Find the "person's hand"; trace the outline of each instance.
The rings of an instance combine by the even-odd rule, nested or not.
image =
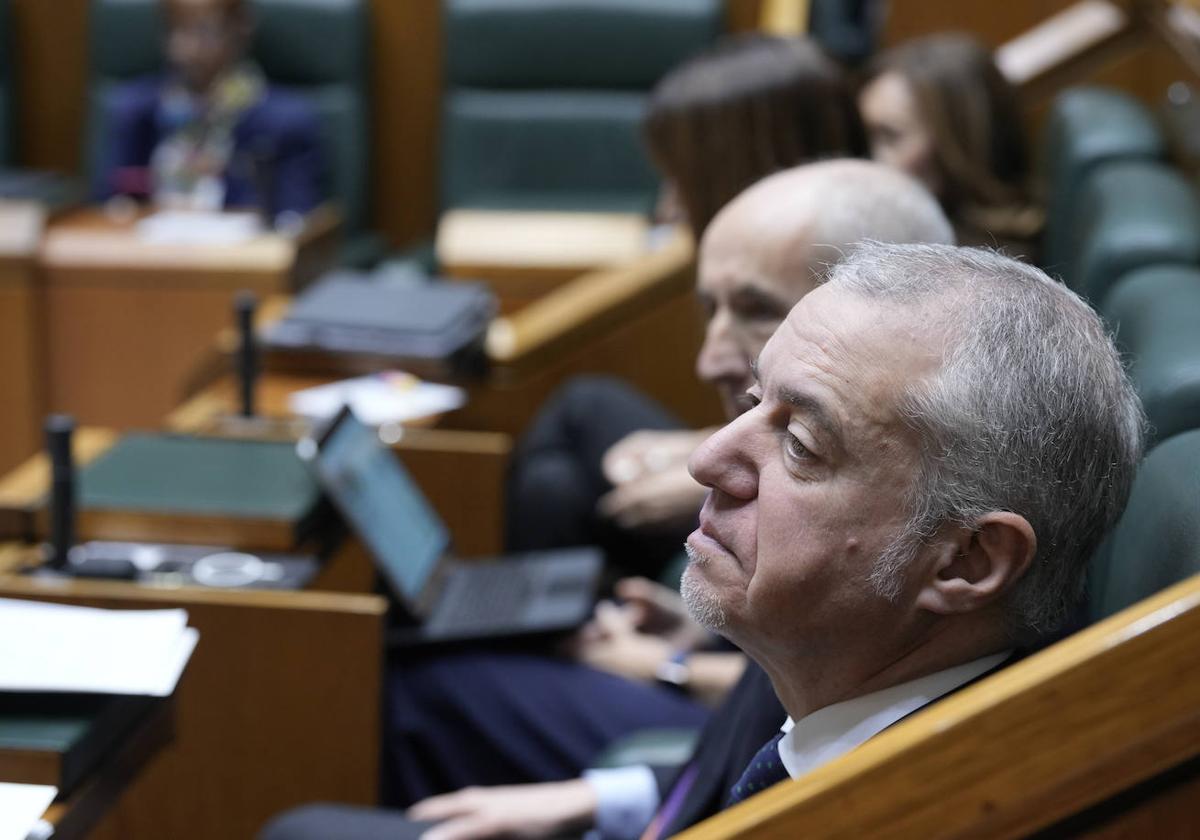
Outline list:
[[[598,603],[593,618],[576,636],[572,652],[577,660],[594,668],[628,678],[652,683],[661,664],[670,658],[675,648],[663,637],[637,632],[632,610],[606,601]]]
[[[686,523],[696,517],[708,492],[706,488],[692,478],[683,462],[666,471],[646,474],[639,478],[619,485],[601,497],[597,505],[598,512],[627,530],[662,528]]]
[[[708,431],[671,430],[667,431],[641,430],[628,435],[609,448],[602,459],[602,470],[608,481],[616,487],[659,473],[673,471],[677,472],[679,467],[686,469],[687,461],[693,451],[708,435]]]
[[[596,798],[592,787],[581,778],[565,782],[489,787],[471,787],[449,794],[432,797],[415,804],[405,813],[409,819],[439,823],[422,834],[422,840],[483,840],[487,838],[546,838],[570,832],[583,832],[595,822]]]
[[[617,581],[614,588],[615,595],[619,598],[635,627],[640,633],[661,636],[676,650],[695,650],[710,641],[712,635],[692,618],[678,592],[671,588],[642,577],[630,577]]]

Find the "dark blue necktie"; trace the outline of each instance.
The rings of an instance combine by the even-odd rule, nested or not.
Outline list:
[[[740,778],[731,790],[724,807],[729,807],[789,777],[779,756],[778,747],[784,733],[780,732],[757,752]]]

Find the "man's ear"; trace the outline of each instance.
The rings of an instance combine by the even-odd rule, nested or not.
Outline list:
[[[1033,528],[1024,517],[1011,512],[995,511],[982,516],[976,521],[974,530],[963,532],[959,539],[942,541],[927,579],[917,597],[916,606],[938,614],[959,614],[972,612],[990,605],[1010,590],[1026,571],[1036,554],[1037,542]]]

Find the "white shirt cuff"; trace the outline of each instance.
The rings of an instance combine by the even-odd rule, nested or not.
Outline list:
[[[647,765],[635,765],[619,768],[587,770],[582,776],[592,787],[597,799],[596,822],[596,833],[605,840],[637,840],[653,818],[660,804],[660,799],[657,782],[654,774]]]

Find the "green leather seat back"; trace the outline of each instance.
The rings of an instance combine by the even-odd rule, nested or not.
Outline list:
[[[1065,90],[1052,104],[1043,133],[1044,174],[1047,193],[1047,215],[1043,246],[1043,266],[1056,275],[1066,269],[1070,259],[1072,222],[1081,205],[1078,200],[1079,191],[1086,176],[1101,164],[1124,159],[1161,159],[1165,154],[1165,142],[1161,132],[1146,108],[1132,97],[1114,90],[1096,87],[1082,87]]]
[[[364,0],[252,0],[257,27],[251,53],[271,82],[308,96],[320,118],[327,164],[328,192],[340,204],[348,230],[359,230],[365,225],[368,211],[369,132],[368,123],[367,9]],[[163,70],[160,0],[93,0],[91,15],[91,84],[86,165],[94,183],[108,133],[104,118],[113,92],[123,82]]]
[[[1064,278],[1069,285],[1099,307],[1116,280],[1133,269],[1148,265],[1168,263],[1190,265],[1200,263],[1200,203],[1191,184],[1179,172],[1159,162],[1130,160],[1109,164],[1094,170],[1081,185],[1073,254]]]
[[[657,190],[657,179],[640,141],[640,126],[646,93],[668,69],[714,41],[722,27],[723,5],[719,0],[445,0],[444,11],[446,93],[443,100],[439,198],[442,207],[494,207],[563,209],[650,210]]]
[[[1102,314],[1113,327],[1123,351],[1130,356],[1130,373],[1150,421],[1152,440],[1160,441],[1184,431],[1200,428],[1200,269],[1180,266],[1152,266],[1135,271],[1122,278],[1105,300]]]
[[[1090,569],[1090,613],[1093,620],[1104,618],[1200,571],[1200,429],[1175,436],[1151,450],[1140,468],[1127,509]]]

